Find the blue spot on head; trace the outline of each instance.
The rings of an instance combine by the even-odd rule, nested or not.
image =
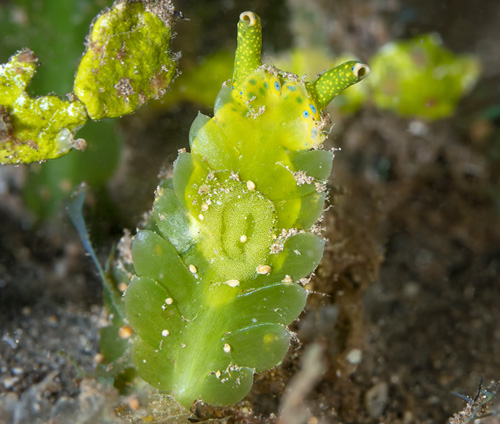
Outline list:
[[[315,115],[317,111],[314,105],[312,104],[309,105],[309,106],[311,110]]]
[[[313,128],[311,131],[311,138],[316,138],[317,134],[317,132],[316,128]]]
[[[277,81],[275,81],[274,84],[275,89],[278,91],[280,91],[280,89],[281,87],[279,82]]]
[[[243,91],[240,91],[240,95],[243,95]]]
[[[295,86],[290,84],[291,85],[288,85],[286,86],[288,90],[293,91],[297,90],[296,89],[296,88]]]
[[[304,110],[303,115],[303,117],[308,118],[309,116],[309,112],[306,110]]]

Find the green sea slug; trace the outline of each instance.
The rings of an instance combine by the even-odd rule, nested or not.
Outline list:
[[[125,337],[133,330],[131,355],[138,374],[155,388],[171,393],[182,404],[188,408],[197,399],[216,405],[228,405],[239,401],[250,391],[255,373],[269,369],[280,363],[287,352],[292,334],[287,327],[303,310],[307,295],[302,283],[314,271],[322,256],[325,241],[319,236],[317,223],[323,213],[326,195],[325,184],[331,172],[333,153],[320,149],[329,129],[329,121],[324,109],[338,93],[369,75],[369,67],[357,61],[347,62],[325,73],[312,82],[305,82],[295,75],[261,63],[261,26],[259,17],[250,11],[240,14],[233,78],[222,87],[216,99],[213,118],[199,114],[192,125],[189,136],[191,152],[181,152],[174,165],[172,178],[161,181],[157,189],[153,208],[146,226],[134,236],[128,256],[122,254],[115,269],[121,272],[124,295]],[[130,275],[123,271],[122,264],[132,269]]]
[[[452,115],[458,102],[474,85],[479,77],[481,68],[478,60],[474,56],[463,54],[455,55],[444,47],[440,38],[437,34],[424,34],[410,40],[398,41],[387,44],[375,54],[371,61],[372,73],[370,80],[373,101],[377,107],[392,110],[403,116],[413,116],[434,120],[447,117]]]

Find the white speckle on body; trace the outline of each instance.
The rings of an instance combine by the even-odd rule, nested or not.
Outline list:
[[[119,336],[119,337],[123,339],[127,339],[131,337],[133,334],[133,329],[129,325],[125,325],[121,327],[120,328],[118,332]]]
[[[228,280],[223,283],[229,286],[235,288],[233,287],[238,287],[240,284],[240,282],[241,281],[232,279],[233,280]]]
[[[271,267],[268,265],[259,265],[256,270],[257,270],[257,273],[262,275],[266,274],[270,274],[271,270]]]

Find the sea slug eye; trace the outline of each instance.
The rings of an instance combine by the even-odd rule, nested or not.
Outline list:
[[[240,20],[244,21],[249,27],[254,26],[257,22],[257,20],[255,14],[247,11],[240,14]]]
[[[310,104],[309,106],[312,112],[315,114],[317,113],[316,107],[314,105]]]
[[[275,81],[274,84],[274,88],[278,91],[280,91],[281,87],[279,82],[277,81]]]
[[[303,115],[303,117],[308,118],[309,116],[309,112],[306,110],[304,110]]]
[[[370,68],[366,65],[361,63],[357,63],[353,66],[352,66],[351,70],[354,75],[361,80],[365,78],[369,75],[370,71]]]

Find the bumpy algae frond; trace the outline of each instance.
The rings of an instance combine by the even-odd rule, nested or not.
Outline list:
[[[75,78],[74,91],[77,96],[86,106],[90,117],[95,120],[105,117],[115,117],[131,113],[151,98],[157,98],[163,95],[175,74],[176,66],[176,58],[170,50],[171,24],[173,8],[170,2],[162,10],[161,16],[157,16],[158,10],[151,11],[141,2],[116,1],[112,9],[101,14],[92,26],[86,51],[82,59]]]
[[[65,101],[56,96],[47,96],[36,98],[30,97],[26,90],[34,75],[37,65],[37,59],[30,50],[25,49],[10,58],[8,63],[0,66],[0,163],[7,163],[14,164],[24,162],[32,162],[59,157],[74,147],[79,148],[84,148],[84,141],[74,139],[74,134],[88,120],[84,105],[77,100],[71,101]]]
[[[38,62],[33,53],[26,49],[11,57],[8,63],[0,66],[0,163],[27,163],[56,158],[66,153],[72,148],[83,149],[86,144],[84,140],[74,138],[75,133],[90,118],[96,120],[106,117],[115,117],[130,113],[150,99],[162,96],[175,75],[176,57],[170,50],[171,26],[173,7],[170,1],[152,2],[133,2],[119,0],[97,18],[92,28],[87,49],[80,63],[75,79],[74,94],[68,95],[69,101],[51,95],[34,98],[27,94],[26,89],[34,74]]]

